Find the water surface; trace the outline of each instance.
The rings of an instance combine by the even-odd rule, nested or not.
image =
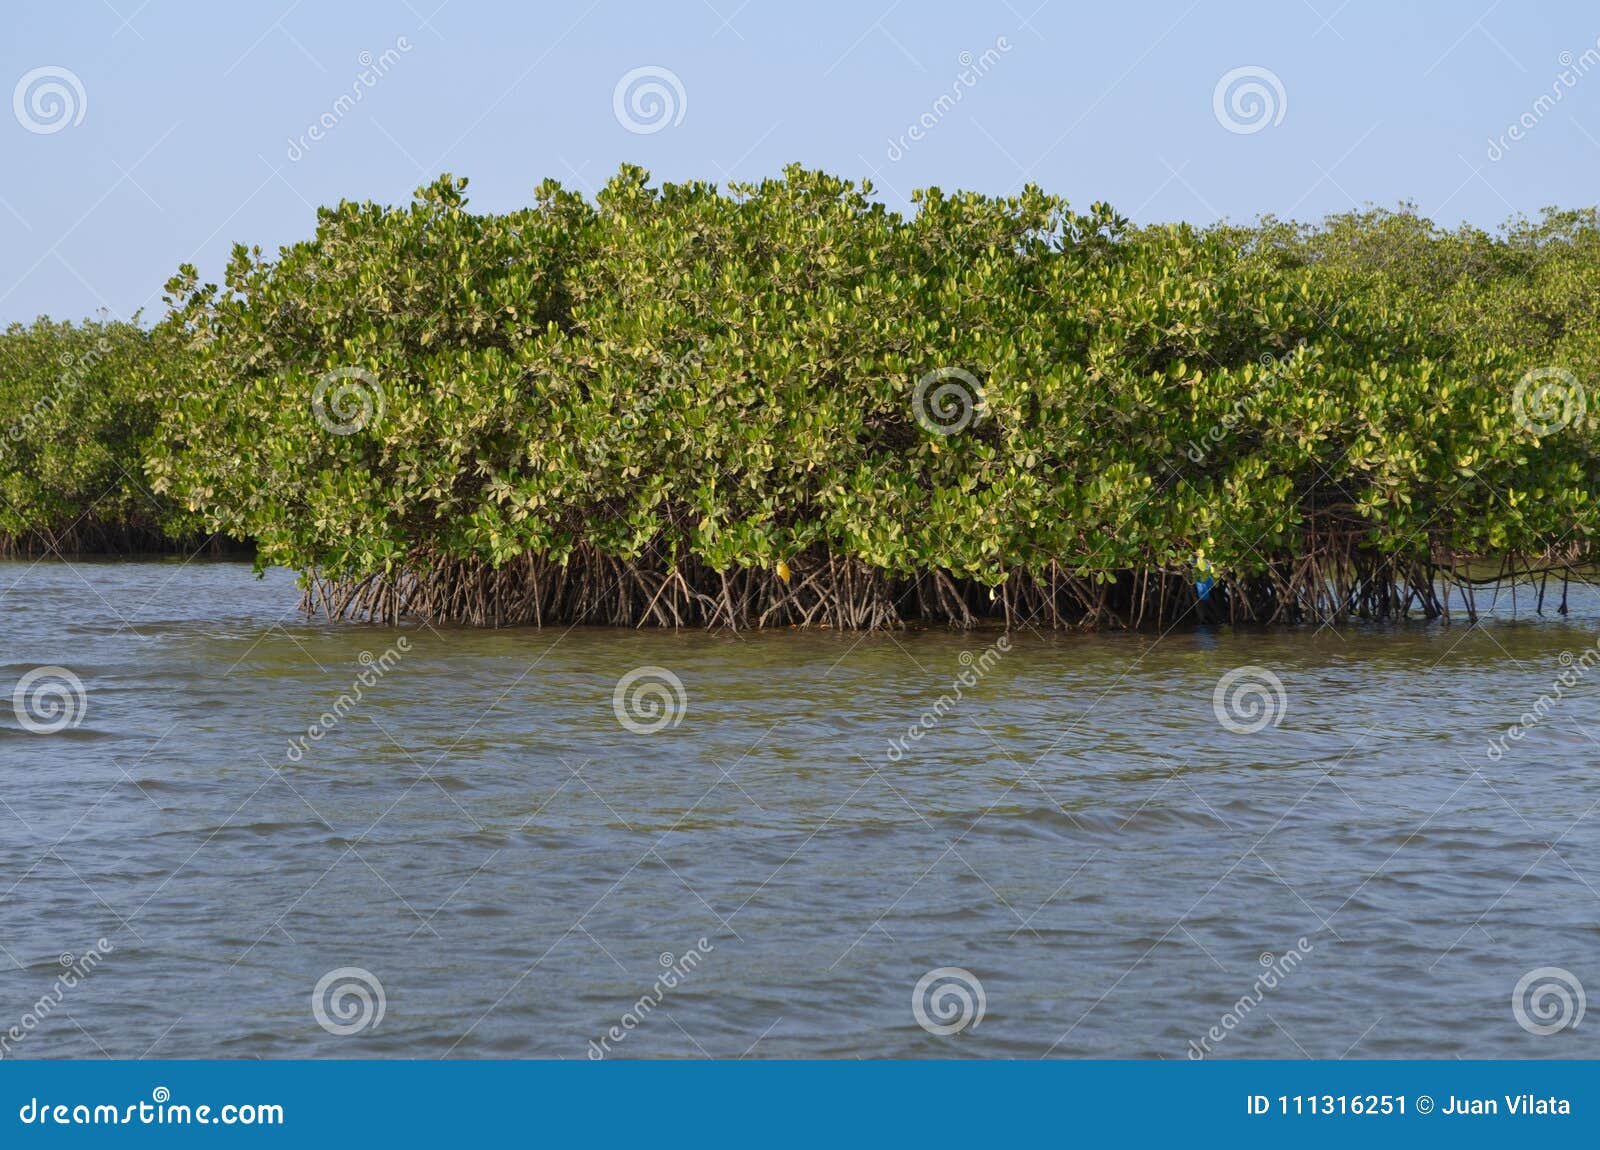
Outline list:
[[[85,688],[79,725],[35,734],[0,700],[0,1028],[23,1026],[6,1057],[582,1057],[614,1026],[620,1057],[1185,1057],[1215,1027],[1214,1057],[1600,1057],[1600,1027],[1531,1034],[1513,1014],[1512,989],[1528,971],[1553,966],[1600,988],[1600,792],[1594,719],[1600,667],[1555,698],[1556,678],[1596,642],[1600,606],[1579,595],[1569,617],[1497,614],[1482,624],[1090,636],[1019,633],[982,658],[998,634],[666,633],[582,629],[486,631],[309,626],[295,611],[293,576],[229,563],[0,563],[0,684],[6,692],[41,664],[68,668]],[[918,979],[940,967],[962,968],[982,986],[983,1019],[953,1035],[930,1034],[911,1009]],[[383,1019],[341,1036],[313,1017],[313,989],[326,973],[353,966],[383,985]],[[670,670],[684,689],[676,724],[642,734],[618,722],[616,684],[640,667]],[[1231,671],[1279,721],[1246,733],[1219,722],[1213,690]],[[39,1018],[34,1005],[102,937],[110,952]],[[1549,705],[1497,761],[1485,749],[1544,696]],[[636,1003],[705,939],[694,966],[642,1014]]]

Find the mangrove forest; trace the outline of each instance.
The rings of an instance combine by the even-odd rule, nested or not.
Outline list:
[[[169,281],[160,321],[13,324],[0,338],[0,553],[31,556],[252,548],[256,563],[301,571],[306,610],[337,620],[871,629],[904,625],[1114,627],[1476,616],[1475,587],[1532,583],[1531,604],[1560,610],[1566,585],[1593,569],[1600,442],[1587,391],[1600,369],[1600,220],[1594,210],[1551,211],[1490,230],[1438,226],[1405,206],[1303,222],[1135,225],[1104,203],[1081,210],[1033,185],[1010,197],[922,190],[903,214],[874,199],[872,186],[797,167],[760,184],[662,183],[626,166],[592,199],[547,180],[527,207],[499,215],[469,209],[466,180],[444,175],[401,207],[349,201],[319,210],[314,236],[272,252],[237,245],[219,284],[186,265]]]

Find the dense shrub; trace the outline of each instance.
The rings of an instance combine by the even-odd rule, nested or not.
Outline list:
[[[73,324],[40,320],[30,325],[11,325],[0,337],[0,553],[126,552],[170,549],[187,541],[199,521],[180,516],[172,503],[151,493],[144,476],[144,461],[161,402],[146,380],[157,353],[153,336],[136,323],[100,321]]]
[[[1104,204],[1081,213],[1033,186],[1010,198],[925,191],[905,217],[873,201],[870,188],[797,168],[757,185],[650,185],[646,172],[625,167],[592,202],[547,182],[529,208],[499,216],[468,211],[464,180],[441,178],[401,209],[346,202],[320,212],[315,236],[272,255],[239,247],[218,286],[182,269],[136,393],[157,399],[163,418],[142,449],[150,484],[214,531],[257,541],[259,560],[307,571],[309,604],[330,614],[497,623],[561,621],[879,626],[907,620],[1136,624],[1199,617],[1270,620],[1443,611],[1451,582],[1587,563],[1597,522],[1594,415],[1584,403],[1600,357],[1595,214],[1555,213],[1495,233],[1440,230],[1408,208],[1301,224],[1133,227]]]

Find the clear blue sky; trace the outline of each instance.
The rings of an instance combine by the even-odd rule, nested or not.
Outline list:
[[[475,205],[496,210],[523,203],[544,176],[591,190],[628,160],[664,179],[760,179],[792,161],[874,179],[891,205],[925,185],[1003,193],[1030,179],[1081,204],[1103,197],[1139,221],[1321,215],[1358,205],[1412,199],[1441,221],[1495,224],[1516,212],[1595,203],[1600,173],[1600,54],[1600,11],[1593,4],[1435,3],[1293,0],[1270,3],[1001,3],[870,0],[504,3],[428,0],[358,3],[178,3],[173,0],[7,0],[0,52],[0,188],[0,321],[159,311],[161,283],[185,260],[216,279],[233,241],[275,246],[310,234],[315,205],[345,197],[397,202],[441,170],[469,176]],[[666,69],[664,120],[616,102],[618,81],[638,68]],[[1255,69],[1262,103],[1235,111],[1217,82],[1238,68]],[[1524,117],[1531,125],[1492,160],[1490,142]],[[290,146],[326,116],[322,139]]]

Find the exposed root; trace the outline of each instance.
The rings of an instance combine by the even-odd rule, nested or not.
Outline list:
[[[1256,574],[1220,579],[1202,599],[1193,570],[1156,566],[1134,570],[1098,571],[1061,559],[1037,569],[1013,567],[995,587],[941,570],[894,576],[855,559],[821,552],[791,558],[785,572],[754,567],[717,571],[693,561],[625,560],[580,547],[564,563],[527,555],[497,568],[483,562],[417,554],[401,572],[341,580],[307,571],[302,610],[329,619],[396,624],[404,620],[486,627],[590,624],[615,626],[728,629],[814,627],[859,631],[893,628],[912,623],[968,628],[990,622],[1017,629],[1162,629],[1185,624],[1335,624],[1351,620],[1449,619],[1452,590],[1461,596],[1469,622],[1479,617],[1474,588],[1538,581],[1541,588],[1552,572],[1562,574],[1562,612],[1569,581],[1586,577],[1588,558],[1576,551],[1506,559],[1492,574],[1460,557],[1433,555],[1423,558],[1378,555],[1362,548],[1354,532],[1323,536],[1305,554],[1270,558]]]

